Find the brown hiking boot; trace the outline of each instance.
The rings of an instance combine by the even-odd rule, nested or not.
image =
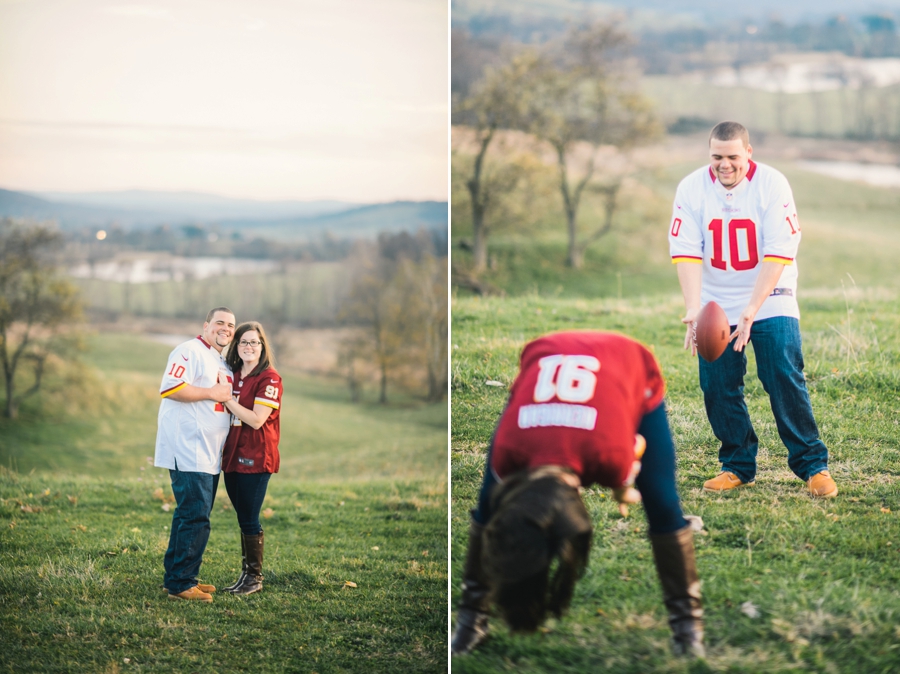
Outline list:
[[[810,494],[815,497],[828,498],[835,497],[838,493],[838,489],[834,480],[832,479],[828,470],[823,470],[810,478],[807,483]]]
[[[703,488],[705,491],[716,492],[728,491],[743,486],[751,486],[755,484],[755,480],[748,483],[743,482],[734,474],[727,471],[723,471],[716,477],[709,480],[704,483]]]
[[[180,599],[185,600],[195,600],[210,603],[213,601],[211,594],[201,591],[197,586],[195,586],[178,594],[168,593],[168,599],[172,600],[176,600]]]

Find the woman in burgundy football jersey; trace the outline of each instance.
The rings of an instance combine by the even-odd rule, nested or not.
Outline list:
[[[663,400],[666,387],[654,356],[642,344],[621,335],[590,330],[548,334],[525,345],[520,360],[520,369],[489,447],[482,488],[470,527],[469,545],[463,571],[462,593],[451,648],[453,655],[467,654],[487,636],[488,609],[493,602],[514,631],[535,631],[549,611],[559,617],[571,601],[574,584],[587,566],[593,527],[579,490],[595,484],[611,488],[624,516],[628,503],[642,500],[649,525],[649,538],[673,637],[673,648],[677,654],[703,655],[703,614],[694,555],[692,525],[683,515],[675,484],[675,453]]]
[[[281,377],[274,368],[274,359],[265,332],[259,323],[251,321],[240,325],[236,330],[225,360],[234,374],[234,399],[227,402],[226,407],[232,415],[232,425],[224,447],[222,465],[227,493],[235,509],[241,532],[242,554],[242,572],[236,583],[223,589],[234,594],[245,595],[261,591],[264,537],[259,518],[260,511],[271,475],[279,470],[280,407],[283,387]]]

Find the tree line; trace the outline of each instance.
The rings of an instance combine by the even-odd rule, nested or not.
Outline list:
[[[863,58],[900,57],[900,36],[897,18],[890,12],[865,12],[855,16],[837,14],[817,21],[805,20],[790,23],[776,16],[760,22],[749,20],[725,20],[705,24],[674,21],[668,26],[662,21],[636,23],[629,29],[633,36],[633,55],[639,61],[641,70],[648,74],[677,74],[722,65],[737,67],[769,61],[774,55],[795,52],[828,52]],[[452,36],[452,92],[464,92],[480,77],[485,66],[495,64],[502,59],[503,51],[521,45],[546,43],[557,39],[569,29],[570,24],[557,16],[539,15],[504,16],[483,14],[455,24]]]
[[[379,403],[388,403],[388,385],[391,380],[423,379],[427,400],[438,401],[446,396],[448,365],[448,271],[446,254],[438,255],[428,237],[420,233],[417,237],[404,233],[396,235],[380,235],[375,242],[359,241],[350,258],[351,279],[350,290],[341,312],[342,321],[356,329],[341,345],[341,360],[354,399],[358,399],[361,382],[368,372],[377,376]]]
[[[424,229],[417,233],[381,234],[376,241],[359,240],[354,243],[346,260],[340,284],[330,301],[336,302],[332,325],[346,327],[350,335],[341,346],[341,375],[346,377],[354,400],[358,402],[365,381],[376,381],[380,403],[387,403],[389,386],[435,402],[447,394],[447,248],[435,244],[439,237]],[[4,378],[3,416],[15,418],[23,401],[40,393],[49,363],[77,360],[86,303],[77,286],[63,275],[67,256],[64,236],[50,225],[4,219],[0,221],[0,357]],[[290,324],[274,308],[261,317],[277,342],[277,333]],[[222,302],[222,298],[206,298],[206,304]],[[195,314],[203,313],[198,303]]]

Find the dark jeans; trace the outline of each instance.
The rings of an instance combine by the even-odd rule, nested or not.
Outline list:
[[[665,404],[661,403],[658,407],[644,416],[638,430],[648,443],[643,457],[641,470],[634,485],[641,493],[650,532],[656,534],[671,533],[686,526],[675,484],[675,450],[668,423]],[[487,456],[483,481],[479,496],[477,508],[472,512],[473,520],[485,526],[491,517],[490,494],[498,481],[490,466],[493,438]]]
[[[170,469],[171,484],[176,503],[170,535],[169,545],[164,557],[164,585],[172,593],[179,593],[197,585],[197,576],[210,533],[210,515],[212,511],[219,480],[219,476],[200,472],[189,472]]]
[[[828,452],[819,435],[803,373],[804,368],[798,319],[788,317],[774,317],[753,322],[750,339],[756,358],[758,376],[769,398],[779,435],[788,450],[788,466],[803,481],[827,468]],[[747,359],[744,352],[735,352],[730,344],[721,357],[712,363],[699,358],[699,377],[704,396],[707,415],[715,435],[720,442],[719,459],[723,470],[735,473],[744,483],[755,479],[758,442],[743,395]]]
[[[242,533],[247,536],[255,536],[262,531],[259,516],[262,504],[266,494],[267,487],[271,473],[249,473],[225,472],[224,477],[225,487],[237,515],[239,525]]]

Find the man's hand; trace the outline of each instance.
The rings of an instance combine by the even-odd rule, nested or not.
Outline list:
[[[688,310],[682,321],[687,326],[684,344],[684,349],[690,349],[692,357],[697,355],[696,338],[696,319],[700,312],[700,308],[696,308],[694,309]]]
[[[738,352],[742,351],[749,342],[751,333],[751,328],[755,318],[756,310],[751,306],[747,306],[739,317],[736,328],[729,337],[729,341],[735,339],[733,349]]]
[[[214,401],[220,403],[224,403],[232,399],[233,390],[232,385],[228,382],[227,377],[220,372],[218,375],[218,383],[209,389],[210,393],[210,398]]]
[[[764,261],[754,286],[753,293],[747,306],[740,315],[734,332],[730,335],[729,340],[735,339],[734,350],[740,352],[749,342],[751,334],[751,328],[758,310],[772,293],[780,278],[785,267],[782,263]]]

